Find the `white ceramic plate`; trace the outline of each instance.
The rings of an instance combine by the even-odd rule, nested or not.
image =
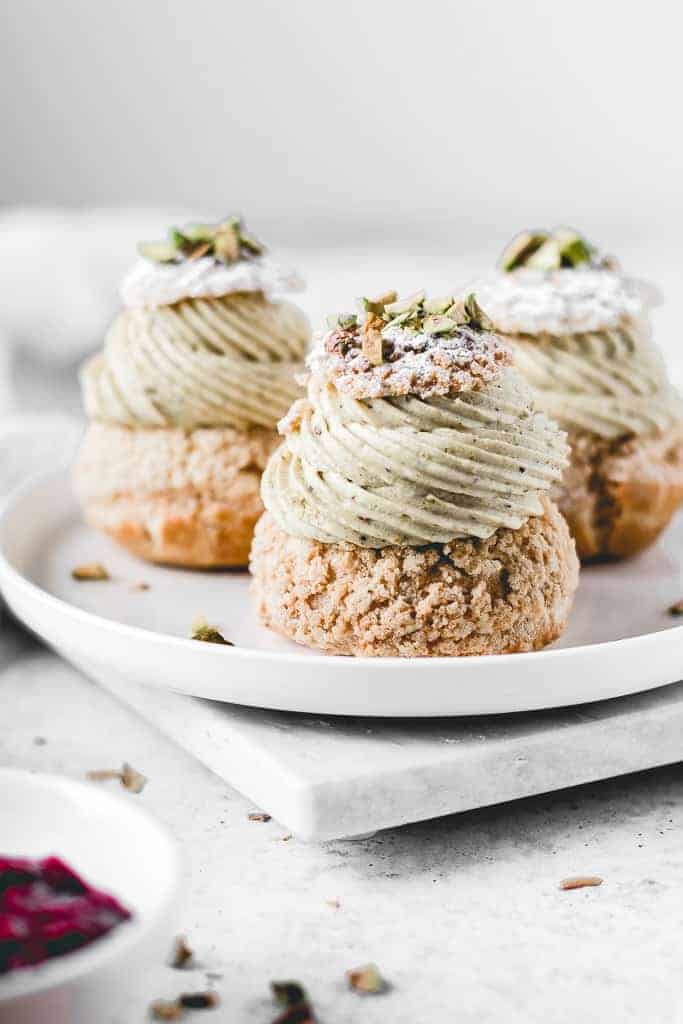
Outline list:
[[[2,976],[0,983],[0,1024],[90,1024],[120,1019],[117,1012],[123,998],[130,1000],[132,992],[150,998],[154,993],[145,992],[149,963],[163,963],[172,945],[180,880],[179,860],[174,844],[165,831],[135,803],[134,797],[109,793],[103,787],[56,776],[0,768],[0,851],[4,854],[39,858],[57,854],[89,883],[118,897],[134,916],[88,946],[34,967],[25,967]]]
[[[642,557],[627,563],[584,570],[570,626],[560,642],[543,652],[487,657],[416,659],[356,659],[318,654],[280,638],[258,625],[245,572],[196,572],[156,567],[135,560],[102,536],[82,525],[65,473],[26,484],[9,500],[0,519],[0,587],[15,614],[73,663],[95,678],[116,678],[237,704],[324,714],[388,716],[428,716],[484,714],[556,707],[618,696],[676,681],[683,676],[683,628],[666,612],[669,605],[683,597],[683,520],[679,519],[659,543]],[[201,615],[237,645],[230,648],[187,640],[192,622]],[[112,581],[79,583],[70,579],[73,566],[100,560],[114,577]],[[138,582],[149,583],[149,590],[133,589]]]

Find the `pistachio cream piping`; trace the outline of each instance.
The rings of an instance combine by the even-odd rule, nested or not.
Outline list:
[[[377,397],[358,397],[345,388],[342,370],[336,381],[320,373],[320,360],[312,360],[313,372],[309,382],[308,401],[298,403],[280,427],[286,441],[269,460],[261,483],[264,504],[287,533],[328,543],[346,542],[363,547],[444,543],[463,537],[487,538],[501,527],[518,528],[532,515],[542,514],[541,494],[558,481],[567,462],[565,435],[535,409],[531,389],[514,369],[500,363],[493,378],[479,379],[467,389],[454,373],[451,393],[396,394],[388,380],[386,393]],[[417,314],[406,318],[399,327],[412,330],[417,347],[425,340],[425,319],[440,332],[429,335],[428,346],[437,361],[448,354],[447,343],[463,329],[468,340],[472,331],[484,329],[481,316],[462,317],[453,305],[447,304],[448,313],[424,310],[424,296],[420,296]],[[340,322],[321,340],[329,352],[339,349],[339,332],[354,331],[354,324]],[[367,311],[371,330],[381,330],[377,312]],[[451,323],[434,323],[433,316],[448,317]],[[390,338],[397,328],[395,324],[386,331]],[[369,356],[377,350],[368,345]]]
[[[679,395],[669,383],[663,362],[656,348],[649,340],[647,325],[642,321],[624,321],[620,327],[592,332],[557,336],[543,335],[536,337],[521,335],[512,338],[518,368],[535,390],[539,407],[567,430],[584,431],[609,440],[627,436],[655,437],[683,420],[683,409]]]
[[[104,352],[86,363],[81,375],[86,411],[92,419],[134,427],[179,427],[190,429],[206,426],[245,429],[251,426],[274,427],[300,392],[294,376],[301,372],[309,334],[308,320],[299,308],[287,302],[270,302],[260,293],[234,293],[223,297],[190,299],[168,306],[124,310],[114,321],[105,340]]]

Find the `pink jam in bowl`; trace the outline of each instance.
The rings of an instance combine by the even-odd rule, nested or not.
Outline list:
[[[113,897],[90,886],[59,858],[51,857],[40,860],[0,856],[0,975],[14,969],[37,964],[80,948],[106,934],[122,922],[130,919],[131,913]]]

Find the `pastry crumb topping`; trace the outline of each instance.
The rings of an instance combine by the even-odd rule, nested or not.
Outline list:
[[[323,336],[309,361],[312,371],[333,382],[337,388],[359,399],[415,394],[423,398],[473,390],[494,379],[502,366],[510,364],[512,359],[510,351],[493,332],[492,323],[478,304],[473,293],[463,300],[451,296],[428,299],[423,291],[404,299],[398,300],[394,291],[375,299],[360,299],[366,318],[361,322],[357,314],[343,313],[328,318],[329,331]],[[296,420],[305,410],[300,406],[289,414]]]

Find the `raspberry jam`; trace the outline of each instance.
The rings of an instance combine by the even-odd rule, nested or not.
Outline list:
[[[90,886],[59,858],[51,857],[40,860],[0,856],[0,975],[16,968],[37,964],[85,946],[107,933],[132,915],[113,897]]]

